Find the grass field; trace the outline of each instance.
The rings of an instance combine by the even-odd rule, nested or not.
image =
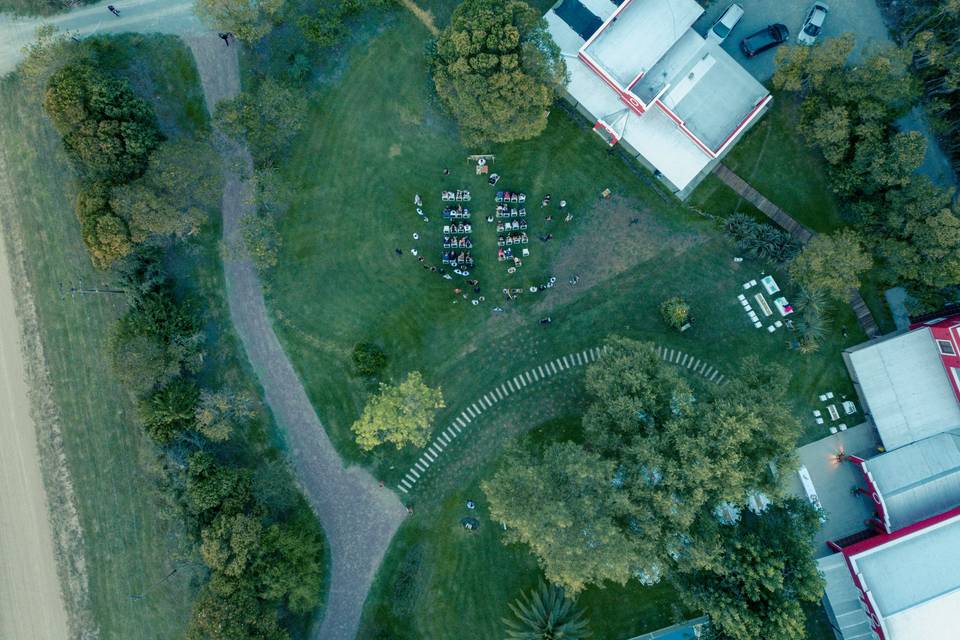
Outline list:
[[[292,210],[279,223],[283,244],[278,267],[268,275],[268,296],[278,333],[331,437],[347,460],[366,465],[392,485],[400,479],[419,452],[386,450],[365,456],[355,446],[349,428],[375,386],[351,374],[350,351],[357,342],[371,340],[383,346],[390,360],[384,378],[396,380],[411,370],[421,370],[429,384],[442,386],[449,406],[437,419],[442,426],[480,395],[527,368],[598,344],[611,332],[649,340],[693,354],[733,377],[744,355],[777,361],[793,371],[793,410],[803,417],[819,392],[852,393],[840,356],[842,324],[850,329],[849,345],[862,340],[850,310],[840,309],[821,355],[802,356],[786,349],[787,335],[756,331],[736,301],[741,283],[771,270],[769,265],[732,262],[736,250],[714,224],[650,187],[648,179],[612,155],[583,124],[556,108],[546,133],[535,140],[481,149],[462,148],[454,124],[439,111],[432,94],[424,50],[427,32],[411,13],[391,12],[380,28],[342,53],[335,81],[321,86],[313,102],[309,124],[280,169],[298,194]],[[417,637],[456,637],[465,628],[476,629],[476,637],[495,637],[493,624],[519,589],[535,584],[536,572],[523,550],[499,548],[494,530],[465,539],[456,525],[461,504],[488,472],[506,441],[548,419],[575,416],[583,396],[574,378],[514,397],[502,413],[484,419],[450,447],[413,493],[416,515],[400,533],[368,603],[366,637],[377,637],[378,628]],[[473,306],[474,293],[459,278],[451,282],[424,268],[409,252],[412,247],[436,267],[441,249],[440,189],[471,189],[477,278],[485,301]],[[518,272],[510,275],[496,257],[496,230],[482,220],[494,210],[494,191],[465,160],[467,153],[495,153],[493,170],[503,177],[497,188],[528,193],[529,255]],[[670,623],[669,597],[656,590],[625,593],[599,589],[584,596],[610,625],[609,638]],[[673,294],[683,295],[693,304],[694,328],[683,334],[667,329],[656,310],[661,300]],[[423,3],[442,25],[452,2]],[[558,278],[554,288],[533,294],[525,290],[551,276]],[[524,289],[518,300],[507,303],[499,291],[506,286]],[[413,194],[422,194],[427,224],[414,212]],[[566,199],[574,220],[565,224],[556,203]],[[802,442],[825,436],[810,420]],[[553,194],[552,207],[543,210],[538,203],[545,193]],[[606,187],[615,193],[608,201],[598,197]],[[575,274],[582,277],[576,287],[566,283]],[[546,315],[554,320],[548,327],[537,323]],[[454,287],[465,288],[467,299],[453,293]]]
[[[106,275],[93,269],[82,244],[73,210],[74,184],[59,138],[43,114],[37,98],[9,79],[0,84],[0,137],[8,151],[17,217],[6,222],[20,228],[30,281],[41,321],[41,337],[63,424],[66,457],[75,487],[85,539],[85,554],[94,617],[104,638],[174,639],[182,636],[194,589],[191,581],[199,559],[190,554],[180,523],[163,518],[164,502],[155,485],[161,473],[154,448],[135,424],[131,400],[112,375],[105,348],[109,327],[123,311],[123,296],[104,295],[70,296],[69,287],[111,285]],[[172,140],[182,135],[203,135],[208,126],[197,78],[189,52],[175,38],[131,36],[100,43],[114,63],[114,71],[127,77],[155,104],[163,133]],[[208,310],[206,376],[210,381],[254,388],[227,316],[221,267],[219,217],[212,218],[195,241],[170,259],[184,289],[203,299]],[[270,431],[257,428],[252,438],[265,441]]]
[[[794,95],[781,93],[775,95],[770,109],[730,152],[723,161],[732,170],[800,222],[817,232],[828,232],[844,225],[839,212],[839,203],[829,186],[822,158],[805,144],[796,131],[798,106]],[[761,219],[766,220],[765,216],[744,200],[714,176],[709,176],[691,197],[691,203],[712,213],[725,216],[737,210],[757,215]]]

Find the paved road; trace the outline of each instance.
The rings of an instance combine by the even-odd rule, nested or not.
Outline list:
[[[107,0],[49,18],[23,18],[0,14],[0,75],[10,72],[22,56],[21,48],[33,41],[37,29],[42,23],[56,26],[60,32],[83,37],[96,34],[132,32],[148,33],[157,32],[181,35],[200,34],[209,32],[194,14],[192,0]],[[112,15],[107,9],[108,4],[113,4],[121,13],[120,17]]]
[[[345,467],[320,422],[293,367],[275,335],[264,302],[261,283],[240,239],[240,221],[250,208],[249,185],[239,177],[252,173],[252,160],[246,148],[217,134],[224,169],[223,230],[225,244],[238,247],[225,262],[226,285],[232,319],[265,392],[266,400],[286,436],[293,465],[303,489],[326,533],[330,558],[330,579],[324,618],[314,629],[314,638],[325,640],[352,640],[356,636],[363,605],[376,572],[394,534],[407,513],[394,492],[381,487],[363,468]],[[41,21],[58,26],[61,31],[79,35],[126,32],[167,33],[183,36],[194,55],[210,112],[219,101],[239,94],[240,86],[237,47],[227,47],[193,16],[191,0],[110,0],[122,12],[119,18],[110,15],[104,2]],[[0,16],[0,74],[12,70],[22,56],[21,47],[30,42],[41,20]]]

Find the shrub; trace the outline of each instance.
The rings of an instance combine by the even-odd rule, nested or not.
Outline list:
[[[666,299],[660,304],[660,312],[663,319],[669,326],[678,329],[682,327],[688,322],[690,309],[689,305],[682,297],[677,296]]]
[[[725,232],[735,240],[739,248],[752,258],[780,263],[788,262],[796,256],[801,247],[800,243],[787,232],[771,225],[755,221],[746,214],[738,213],[731,216],[725,221],[724,228]]]
[[[368,342],[362,342],[355,345],[352,355],[352,359],[356,373],[362,377],[371,378],[377,376],[385,367],[387,363],[387,357],[383,350],[375,344]]]

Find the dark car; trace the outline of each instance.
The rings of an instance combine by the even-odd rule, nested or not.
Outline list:
[[[769,26],[743,39],[740,46],[744,54],[748,57],[753,57],[762,52],[770,49],[788,40],[789,36],[789,30],[785,25],[777,23]]]

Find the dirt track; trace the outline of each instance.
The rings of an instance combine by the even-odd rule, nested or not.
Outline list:
[[[23,357],[19,341],[20,329],[15,313],[15,303],[5,247],[0,241],[0,638],[23,640],[62,640],[68,638],[67,621],[57,573],[45,491],[41,473],[35,428],[30,412],[30,402]]]

